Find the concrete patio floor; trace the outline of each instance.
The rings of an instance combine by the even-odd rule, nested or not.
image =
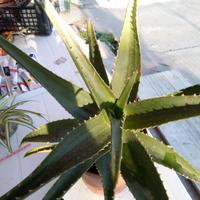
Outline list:
[[[138,26],[141,45],[142,54],[143,74],[154,73],[171,69],[178,69],[190,80],[194,83],[200,82],[200,67],[199,63],[200,41],[200,1],[196,0],[139,0],[138,19]],[[79,20],[90,19],[94,22],[95,28],[99,31],[112,32],[118,40],[119,39],[121,31],[127,0],[114,0],[72,0],[73,5],[72,6],[71,13],[65,19],[71,23],[76,22]]]

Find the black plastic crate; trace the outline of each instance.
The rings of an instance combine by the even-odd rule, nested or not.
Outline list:
[[[52,31],[52,26],[46,14],[43,10],[40,5],[37,1],[34,1],[34,3],[29,3],[28,5],[24,6],[25,5],[19,6],[12,6],[0,7],[0,33],[6,31],[22,32],[23,33],[28,34],[45,35],[49,35]]]
[[[29,3],[30,3],[31,0],[15,0],[16,6],[25,6]]]

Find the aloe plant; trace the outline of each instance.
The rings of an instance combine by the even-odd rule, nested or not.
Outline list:
[[[200,182],[200,172],[170,147],[143,133],[143,129],[157,126],[172,121],[179,120],[200,115],[200,96],[195,94],[200,92],[198,86],[187,88],[169,96],[144,100],[138,100],[137,95],[141,72],[140,48],[137,30],[137,0],[129,2],[127,9],[123,28],[111,82],[109,82],[102,60],[92,23],[88,21],[88,31],[90,55],[88,60],[73,38],[71,30],[60,18],[50,2],[46,0],[42,5],[55,28],[63,40],[89,91],[84,91],[81,87],[59,77],[46,69],[0,36],[0,46],[13,57],[37,79],[73,117],[73,119],[65,119],[48,123],[27,135],[22,142],[49,142],[28,152],[26,156],[36,153],[46,151],[50,152],[41,164],[24,180],[0,198],[1,200],[24,199],[54,178],[59,177],[51,189],[45,195],[43,199],[48,200],[60,199],[91,165],[95,164],[102,178],[105,200],[114,200],[114,190],[119,174],[121,173],[127,185],[136,199],[169,199],[156,168],[154,162],[159,163],[176,171],[187,178]]]

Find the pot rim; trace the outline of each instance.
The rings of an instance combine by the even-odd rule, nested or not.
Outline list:
[[[100,175],[92,173],[87,171],[88,172],[86,172],[82,175],[82,179],[84,183],[85,183],[89,190],[99,195],[103,196],[103,190],[102,183]],[[123,178],[120,173],[119,179],[118,177],[118,182],[115,189],[115,194],[117,194],[123,191],[127,186]]]

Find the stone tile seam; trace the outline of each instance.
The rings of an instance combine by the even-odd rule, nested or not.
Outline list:
[[[185,47],[183,47],[175,49],[171,49],[163,51],[159,51],[159,53],[169,53],[178,51],[187,50],[191,49],[198,48],[200,47],[200,44],[191,46]]]

